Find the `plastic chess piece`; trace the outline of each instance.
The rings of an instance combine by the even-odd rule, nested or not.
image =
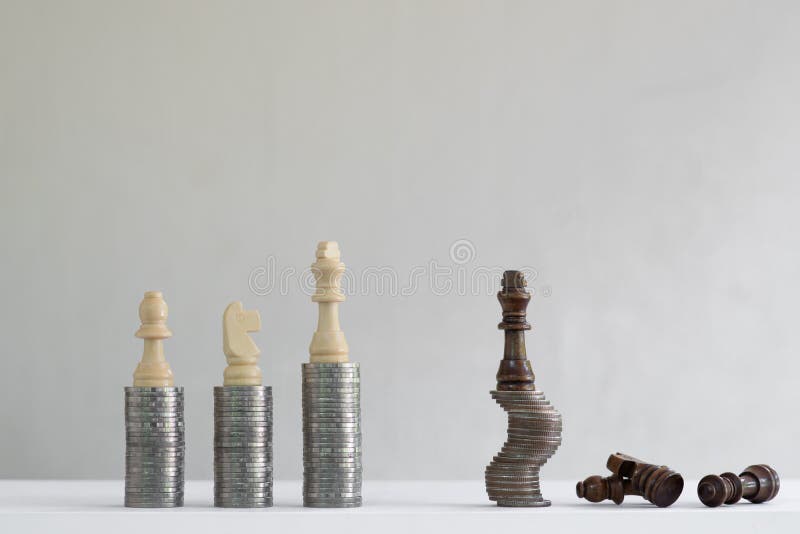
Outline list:
[[[337,241],[324,241],[318,243],[316,254],[316,262],[311,266],[313,274],[316,280],[316,290],[311,300],[318,303],[319,307],[318,325],[311,342],[309,350],[311,363],[348,363],[349,348],[344,333],[340,328],[338,309],[338,305],[346,299],[340,285],[341,279],[346,267],[340,260],[340,251]]]
[[[625,495],[633,495],[640,496],[659,507],[668,507],[678,499],[683,489],[684,481],[681,475],[665,466],[660,466],[648,463],[628,455],[619,452],[608,456],[607,467],[614,475],[605,478],[598,476],[591,476],[576,485],[576,493],[579,498],[584,498],[592,502],[599,502],[608,499],[618,504],[622,503]]]
[[[135,336],[144,340],[144,348],[142,357],[133,374],[135,387],[174,387],[174,381],[172,371],[164,356],[163,345],[163,340],[173,336],[166,324],[168,313],[168,308],[161,292],[157,291],[146,291],[139,307],[139,316],[142,323]]]
[[[244,310],[241,302],[232,302],[225,310],[223,316],[223,349],[228,365],[224,371],[224,386],[262,386],[262,370],[257,366],[260,350],[247,333],[261,331],[261,322],[259,312],[255,310]]]
[[[722,504],[733,504],[744,498],[753,503],[762,503],[773,499],[777,494],[780,488],[780,480],[776,471],[771,467],[765,464],[750,465],[738,476],[730,472],[723,473],[719,475],[707,475],[700,480],[697,490],[698,496],[703,504],[710,507],[716,507]]]

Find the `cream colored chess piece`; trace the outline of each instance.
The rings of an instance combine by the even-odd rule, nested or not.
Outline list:
[[[226,309],[223,315],[223,350],[229,365],[224,372],[224,386],[262,386],[262,372],[257,365],[260,351],[247,332],[260,331],[261,323],[259,312],[255,310],[244,310],[241,302],[232,302]]]
[[[316,280],[316,291],[311,300],[319,304],[319,315],[317,329],[313,336],[310,346],[310,363],[343,363],[348,362],[349,349],[344,334],[340,328],[338,313],[338,305],[346,299],[339,285],[346,266],[340,262],[340,250],[337,242],[331,241],[324,241],[319,243],[316,252],[317,261],[311,266]]]
[[[134,387],[170,387],[174,386],[173,374],[163,352],[163,340],[172,336],[171,332],[167,327],[166,322],[168,314],[168,308],[160,291],[146,291],[139,307],[139,313],[141,325],[135,336],[144,340],[144,350],[141,360],[134,372]]]

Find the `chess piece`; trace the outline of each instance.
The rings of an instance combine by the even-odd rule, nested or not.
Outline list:
[[[504,330],[505,336],[504,354],[497,373],[497,391],[533,391],[535,377],[530,362],[527,357],[524,332],[531,329],[531,325],[526,321],[526,310],[531,298],[530,294],[525,288],[526,284],[523,273],[516,271],[505,271],[503,281],[503,290],[499,292],[497,296],[501,305],[503,320],[498,325],[499,329]]]
[[[319,304],[319,321],[310,346],[310,362],[302,364],[303,453],[303,505],[307,507],[337,508],[362,506],[362,488],[360,386],[360,363],[348,361],[348,347],[344,334],[340,329],[338,315],[338,304],[346,299],[340,287],[340,280],[345,268],[341,261],[337,242],[319,242],[316,253],[316,262],[311,266],[318,286],[312,300]]]
[[[260,331],[261,325],[260,316],[257,310],[244,310],[241,302],[232,302],[225,310],[223,316],[223,349],[228,365],[224,372],[224,386],[262,386],[262,373],[257,364],[260,351],[248,333]]]
[[[576,484],[577,497],[596,503],[608,499],[619,505],[624,501],[624,495],[633,495],[640,496],[659,507],[668,507],[676,501],[682,492],[684,482],[681,475],[665,466],[650,464],[620,452],[608,456],[607,467],[613,473],[610,477],[592,476]]]
[[[126,437],[124,506],[128,507],[149,508],[182,507],[184,502],[184,455],[185,449],[184,416],[184,388],[174,386],[172,372],[164,357],[162,341],[172,335],[166,325],[168,310],[161,293],[156,291],[147,291],[139,307],[141,326],[136,333],[137,337],[144,339],[144,350],[143,355],[134,373],[134,386],[125,388],[125,419]]]
[[[139,307],[139,313],[141,325],[135,336],[144,340],[144,349],[142,357],[134,372],[134,379],[133,386],[138,387],[170,387],[174,385],[173,375],[171,369],[164,356],[163,347],[163,340],[173,335],[166,325],[168,308],[160,291],[146,291]]]
[[[505,332],[505,344],[504,355],[498,370],[496,390],[491,392],[492,397],[508,414],[508,440],[486,468],[485,475],[486,488],[489,499],[501,506],[530,507],[549,506],[551,502],[542,498],[540,489],[539,474],[541,467],[555,452],[561,443],[562,417],[549,403],[542,392],[535,389],[534,374],[526,354],[524,332],[531,328],[526,319],[526,310],[531,297],[525,288],[526,284],[523,273],[516,271],[506,271],[503,276],[502,289],[497,294],[503,313],[503,320],[497,327]]]
[[[733,473],[727,472],[720,475],[708,475],[699,481],[697,490],[698,496],[703,504],[710,507],[716,507],[722,504],[733,504],[744,498],[753,503],[762,503],[773,499],[777,494],[780,488],[780,480],[776,471],[766,464],[750,465],[738,476]]]
[[[319,304],[318,326],[310,345],[310,363],[341,363],[348,362],[349,349],[344,334],[340,328],[338,312],[338,305],[346,299],[340,287],[340,282],[346,266],[340,262],[340,251],[337,241],[323,241],[318,244],[316,255],[316,262],[311,266],[316,282],[316,290],[311,300]]]

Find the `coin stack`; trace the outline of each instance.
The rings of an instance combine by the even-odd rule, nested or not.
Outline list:
[[[184,501],[184,467],[185,451],[184,428],[184,395],[182,387],[125,387],[126,452],[125,507],[154,508],[181,507]]]
[[[360,375],[358,363],[348,362],[344,363],[304,363],[302,369],[304,485],[303,489],[304,507],[357,507],[362,505],[361,487],[362,483],[360,405]]]
[[[272,415],[273,411],[272,390],[271,386],[224,386],[214,388],[214,504],[218,507],[235,507],[248,508],[273,506]]]
[[[561,443],[562,420],[560,415],[540,391],[492,391],[491,395],[495,400],[508,414],[508,438],[501,450],[493,459],[485,471],[486,488],[490,499],[499,505],[525,507],[550,505],[550,501],[543,499],[540,488],[539,479],[540,468],[555,452]]]

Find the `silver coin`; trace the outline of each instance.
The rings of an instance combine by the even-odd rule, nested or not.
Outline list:
[[[125,419],[126,423],[147,422],[184,422],[184,418],[182,413],[170,412],[157,413],[131,412],[125,412]]]
[[[228,435],[249,435],[264,436],[271,437],[273,432],[271,427],[265,426],[250,425],[250,426],[245,425],[239,426],[227,426],[223,427],[215,425],[214,430],[215,435],[218,434],[227,436]]]
[[[185,452],[185,447],[159,447],[155,448],[149,447],[139,447],[127,446],[126,457],[137,459],[145,459],[149,458],[158,459],[180,458],[184,456]]]
[[[214,506],[221,508],[265,508],[273,506],[273,501],[271,498],[261,499],[245,500],[241,501],[237,500],[233,501],[223,498],[217,499],[215,498]]]
[[[214,472],[220,474],[228,474],[232,475],[234,474],[249,473],[254,476],[258,475],[260,476],[273,471],[273,467],[271,463],[267,463],[261,466],[224,465],[226,466],[216,465],[214,467]]]
[[[184,507],[184,502],[183,497],[177,498],[178,497],[165,501],[154,502],[148,499],[140,500],[126,498],[124,504],[125,507],[132,508],[169,508]]]
[[[316,420],[312,422],[304,422],[302,429],[302,435],[307,436],[338,434],[344,434],[354,436],[361,434],[360,426],[360,422],[349,422],[327,421],[320,421]]]
[[[251,460],[249,459],[257,460],[265,458],[273,450],[269,449],[257,449],[253,448],[251,449],[246,449],[239,451],[234,449],[230,450],[224,449],[226,450],[216,449],[214,452],[214,459],[225,459],[226,461],[245,460]]]
[[[270,408],[275,405],[272,400],[256,400],[236,399],[224,400],[216,399],[213,404],[217,412],[224,412],[247,411],[254,409]]]

